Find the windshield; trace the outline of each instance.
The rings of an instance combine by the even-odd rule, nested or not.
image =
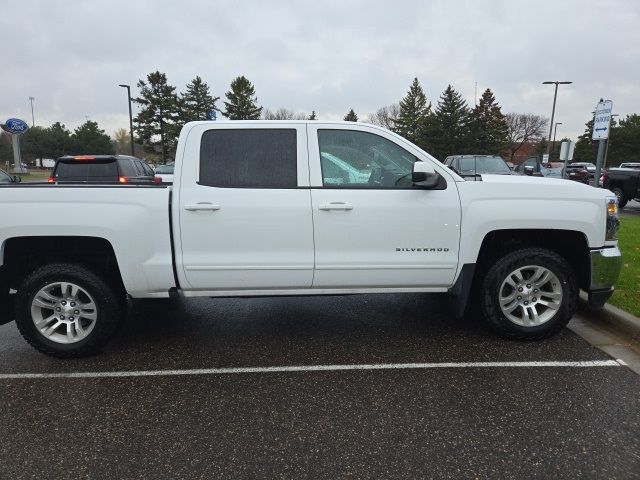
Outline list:
[[[7,174],[4,171],[0,170],[0,183],[10,183],[12,182],[12,178]]]
[[[155,173],[158,174],[173,174],[174,172],[174,165],[162,165],[157,167]]]
[[[461,174],[511,174],[511,170],[501,157],[493,156],[494,157],[484,156],[467,156],[460,158],[458,170]]]

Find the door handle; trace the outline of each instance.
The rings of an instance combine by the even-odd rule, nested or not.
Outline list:
[[[190,211],[215,211],[220,210],[221,206],[219,205],[213,204],[209,202],[198,202],[200,203],[185,205],[184,208],[185,210]]]
[[[329,211],[330,210],[342,210],[346,211],[354,209],[352,208],[354,207],[350,204],[342,202],[332,202],[330,203],[323,203],[318,206],[319,210]]]

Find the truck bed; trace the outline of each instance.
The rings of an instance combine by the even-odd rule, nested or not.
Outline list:
[[[104,238],[110,243],[114,251],[126,290],[135,297],[166,297],[169,289],[175,286],[173,270],[169,204],[171,195],[171,187],[166,185],[155,185],[9,184],[0,187],[0,246],[11,238],[28,236],[39,237],[57,236],[68,237],[91,237]]]

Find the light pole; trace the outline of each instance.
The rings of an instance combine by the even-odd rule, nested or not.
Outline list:
[[[550,146],[552,133],[554,125],[554,119],[556,103],[558,87],[559,84],[572,84],[572,81],[546,81],[541,84],[554,84],[555,88],[553,104],[552,111],[549,135],[546,152],[548,156],[550,152]]]
[[[557,130],[558,125],[562,125],[562,122],[556,122],[555,124],[553,138],[553,148],[555,151],[555,146]],[[551,158],[550,159],[551,161]]]
[[[131,155],[135,157],[134,144],[133,122],[132,119],[132,109],[131,102],[130,85],[120,84],[119,86],[127,89],[128,101],[129,114],[130,126],[130,135],[131,151]]]
[[[29,96],[30,104],[31,104],[32,122],[32,127],[34,127],[35,126],[34,111],[33,103],[35,99],[33,96]]]

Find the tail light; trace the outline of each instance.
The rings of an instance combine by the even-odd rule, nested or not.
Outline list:
[[[47,180],[48,183],[55,183],[55,179],[53,177],[49,177]]]
[[[153,183],[157,185],[162,184],[162,178],[157,176],[155,176],[153,180]]]
[[[122,184],[128,183],[128,179],[126,177],[122,176],[120,176],[118,180],[119,182],[120,183],[124,183]]]

